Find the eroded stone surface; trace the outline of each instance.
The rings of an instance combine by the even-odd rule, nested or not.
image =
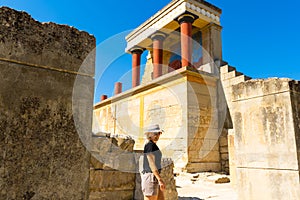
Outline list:
[[[239,198],[247,200],[260,198],[265,199],[300,199],[299,180],[299,141],[297,135],[299,135],[299,125],[294,123],[299,121],[299,86],[298,82],[285,79],[272,78],[264,80],[253,80],[237,84],[233,86],[233,98],[234,106],[231,113],[234,118],[235,128],[235,158],[237,177],[237,186]],[[257,183],[259,179],[263,184]]]
[[[34,20],[31,16],[24,12],[16,11],[6,7],[0,7],[0,57],[24,62],[28,63],[48,66],[77,72],[82,63],[92,51],[95,47],[95,38],[86,32],[78,30],[72,27],[65,25],[59,25],[52,23],[41,23]],[[94,74],[94,67],[93,62],[95,61],[91,58],[89,62],[82,70],[82,72],[92,75]]]
[[[52,23],[42,24],[32,19],[28,14],[4,7],[0,7],[0,14],[0,132],[0,144],[1,154],[0,171],[1,175],[0,184],[0,199],[88,199],[89,163],[90,155],[78,135],[84,136],[86,142],[91,131],[92,103],[94,78],[87,76],[81,77],[81,86],[86,89],[81,92],[85,99],[76,98],[81,104],[76,103],[72,105],[73,91],[76,74],[67,72],[70,70],[77,71],[88,54],[95,46],[95,37],[67,26],[63,26]],[[91,61],[84,71],[93,77],[94,66]],[[78,124],[74,124],[76,119],[84,119]],[[49,66],[53,68],[46,68],[42,66]],[[6,59],[12,61],[2,61]],[[20,62],[25,64],[15,63]]]
[[[129,138],[119,137],[93,137],[92,148],[91,164],[90,173],[90,194],[89,199],[92,200],[108,199],[106,200],[115,199],[120,199],[129,200],[133,199],[134,195],[135,184],[136,174],[136,166],[135,155],[133,152],[134,140]]]

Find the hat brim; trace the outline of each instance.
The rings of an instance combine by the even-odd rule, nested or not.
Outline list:
[[[163,130],[153,130],[149,131],[145,131],[151,133],[164,132]]]
[[[163,131],[164,130],[159,130],[157,131],[149,131],[144,133],[144,135],[148,137],[150,134],[158,135],[156,134],[161,133],[162,135]]]

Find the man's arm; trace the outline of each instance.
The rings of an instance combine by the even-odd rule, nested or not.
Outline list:
[[[159,183],[161,191],[162,190],[166,189],[165,188],[165,184],[162,179],[155,164],[155,155],[151,153],[148,153],[147,156],[147,160],[148,158],[149,165],[151,169],[151,170],[157,179]]]

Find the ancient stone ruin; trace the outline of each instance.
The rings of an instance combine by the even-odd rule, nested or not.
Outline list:
[[[132,139],[120,136],[102,137],[97,136],[93,138],[93,143],[90,173],[90,194],[89,199],[93,200],[130,199],[139,200],[143,199],[141,188],[141,181],[139,171],[139,161],[142,154],[134,151],[133,149],[135,141]],[[174,165],[171,160],[166,158],[162,160],[163,169],[161,173],[162,177],[167,184],[165,194],[167,200],[171,200],[178,199],[174,177],[173,169]]]
[[[134,151],[143,149],[143,128],[153,124],[159,124],[166,132],[160,137],[159,144],[164,155],[173,159],[176,171],[198,172],[211,171],[230,173],[232,184],[238,192],[239,198],[243,200],[262,199],[300,199],[299,178],[299,157],[300,147],[299,142],[300,94],[298,81],[283,78],[261,79],[254,80],[240,72],[222,59],[221,24],[220,25],[221,9],[203,0],[173,0],[162,9],[126,36],[127,46],[125,51],[132,55],[132,88],[126,91],[118,91],[114,96],[107,98],[106,94],[94,107],[94,113],[101,131],[117,134],[129,135],[135,139]],[[146,67],[144,74],[140,74],[141,55],[148,51]]]
[[[19,12],[6,7],[0,7],[0,33],[1,37],[0,50],[0,74],[1,78],[0,103],[0,141],[1,151],[0,174],[0,199],[26,199],[95,199],[103,200],[120,199],[142,199],[138,167],[139,155],[133,152],[134,140],[126,137],[92,137],[92,123],[94,74],[95,56],[94,52],[95,44],[95,38],[87,33],[68,26],[37,22],[24,12]],[[177,199],[177,195],[173,171],[173,163],[168,159],[163,159],[164,166],[162,175],[168,184],[166,192],[168,196],[166,200]],[[109,155],[107,160],[100,160],[103,154]],[[126,170],[122,171],[119,166]]]
[[[298,81],[285,78],[252,79],[222,60],[221,26],[220,19],[222,10],[204,0],[174,0],[127,36],[127,52],[132,54],[132,89],[122,92],[122,83],[116,83],[115,95],[111,97],[103,95],[100,102],[93,106],[95,55],[95,38],[87,33],[68,26],[37,22],[26,13],[17,11],[4,7],[0,8],[0,150],[0,199],[125,199],[141,199],[139,173],[139,161],[144,141],[144,127],[157,122],[165,130],[158,144],[163,152],[164,169],[161,174],[168,183],[166,199],[178,199],[173,173],[182,171],[193,172],[212,171],[230,173],[230,181],[241,200],[266,199],[300,199],[299,183],[300,153],[300,87]],[[141,54],[148,50],[147,63],[144,74],[140,76],[140,64]],[[98,123],[100,130],[108,135],[92,135],[92,120]]]
[[[0,12],[0,132],[0,199],[27,199],[88,199],[89,173],[90,154],[79,137],[78,132],[88,137],[92,130],[92,117],[94,74],[94,65],[93,56],[80,73],[79,69],[85,59],[95,47],[95,38],[87,33],[68,26],[59,25],[52,23],[41,23],[34,20],[26,13],[13,10],[2,6]],[[81,85],[86,89],[80,91],[86,99],[81,99],[79,106],[74,99],[73,89],[75,80],[79,77]]]

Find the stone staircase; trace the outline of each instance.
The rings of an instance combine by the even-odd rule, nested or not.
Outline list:
[[[232,99],[231,95],[232,93],[232,85],[235,85],[248,80],[252,79],[251,77],[247,76],[242,73],[237,71],[236,68],[231,66],[226,63],[226,64],[220,67],[220,76],[221,82],[224,92],[228,107],[230,110],[232,106]]]
[[[227,64],[225,65],[220,67],[220,74],[222,82],[223,83],[227,83],[231,85],[234,85],[239,83],[242,82],[252,79],[251,77],[247,76],[240,72],[236,71],[236,68],[231,66]]]

